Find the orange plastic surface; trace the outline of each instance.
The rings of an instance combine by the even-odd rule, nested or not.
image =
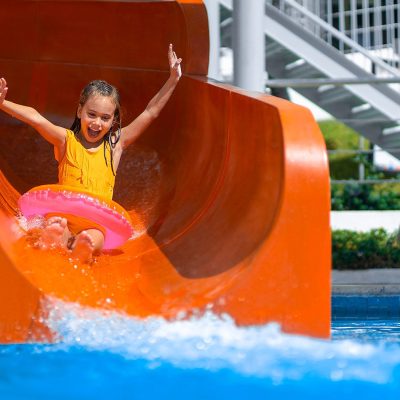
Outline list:
[[[328,338],[330,329],[330,272],[329,177],[325,146],[317,125],[309,111],[284,100],[264,95],[253,94],[207,80],[208,31],[205,7],[201,1],[25,1],[7,0],[2,2],[0,74],[8,80],[10,100],[35,107],[55,123],[68,127],[72,122],[81,88],[91,79],[106,79],[121,89],[125,123],[141,112],[169,75],[166,54],[168,43],[173,43],[177,54],[183,58],[184,74],[172,98],[158,119],[124,155],[118,173],[114,199],[133,215],[139,215],[147,228],[121,248],[105,253],[92,265],[75,267],[63,253],[33,249],[18,233],[16,221],[18,196],[33,186],[57,182],[57,166],[50,146],[33,130],[4,114],[0,114],[0,205],[2,218],[0,236],[0,342],[23,342],[31,340],[50,340],[51,336],[36,318],[44,313],[42,300],[50,297],[94,307],[111,309],[142,317],[158,314],[173,319],[178,312],[211,307],[217,313],[229,313],[239,325],[261,324],[271,321],[279,321],[284,331]]]

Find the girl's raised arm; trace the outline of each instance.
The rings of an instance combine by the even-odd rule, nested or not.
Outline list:
[[[0,109],[12,116],[31,126],[36,130],[50,143],[54,145],[57,149],[61,149],[65,145],[66,130],[53,124],[45,118],[37,111],[34,108],[21,105],[5,100],[8,89],[6,80],[4,78],[0,78]]]
[[[121,137],[119,143],[123,150],[136,140],[145,129],[150,125],[153,120],[157,118],[159,114],[166,104],[171,96],[182,74],[180,66],[182,59],[177,57],[173,49],[172,43],[171,45],[170,43],[168,51],[168,57],[170,69],[170,77],[161,89],[152,99],[148,104],[145,110],[131,123],[122,129]]]

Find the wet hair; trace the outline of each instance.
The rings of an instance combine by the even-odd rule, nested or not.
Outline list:
[[[82,108],[89,98],[94,95],[99,95],[107,97],[110,97],[115,104],[116,108],[115,108],[113,124],[108,132],[103,139],[105,143],[104,148],[104,157],[107,166],[106,147],[108,145],[110,149],[111,159],[111,168],[115,177],[115,172],[113,166],[113,150],[120,139],[121,131],[121,113],[120,96],[118,91],[115,87],[103,80],[93,80],[86,85],[81,92],[79,100],[79,104]],[[71,129],[74,132],[75,136],[79,135],[81,128],[81,122],[77,111]]]

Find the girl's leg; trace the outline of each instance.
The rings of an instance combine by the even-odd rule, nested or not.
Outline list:
[[[66,218],[55,216],[56,217],[51,217],[46,220],[43,229],[40,234],[37,241],[36,240],[35,246],[44,249],[59,247],[67,249],[68,240],[72,236],[68,228]]]
[[[82,231],[76,235],[74,240],[71,245],[71,253],[74,258],[77,258],[83,262],[88,262],[92,261],[93,255],[100,253],[103,247],[104,243],[104,237],[103,233],[99,230],[95,229],[88,229],[83,231]]]

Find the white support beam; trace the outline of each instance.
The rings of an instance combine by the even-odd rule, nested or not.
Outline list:
[[[234,62],[234,84],[246,90],[265,92],[264,82],[265,78],[265,47],[264,24],[264,0],[254,0],[248,1],[238,0],[234,0],[233,5],[233,40]]]
[[[220,19],[219,0],[203,0],[206,6],[208,17],[209,27],[210,47],[208,76],[213,79],[220,80],[221,79],[220,68]]]

